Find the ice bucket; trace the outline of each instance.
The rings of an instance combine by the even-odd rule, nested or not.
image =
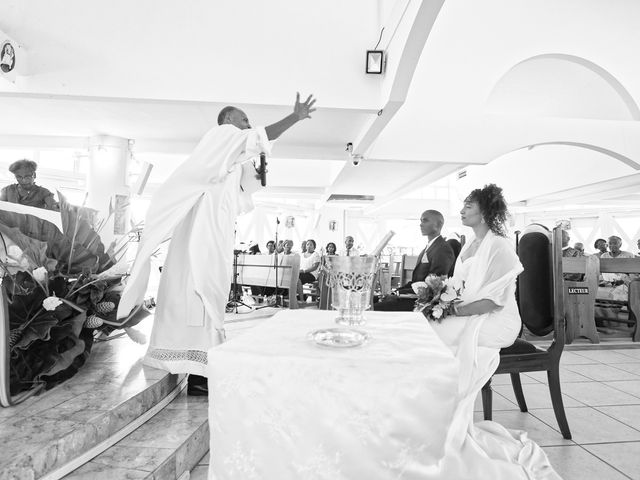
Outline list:
[[[352,326],[364,324],[363,311],[370,307],[371,293],[378,262],[378,257],[372,256],[327,256],[325,261],[326,281],[332,292],[332,307],[338,311],[337,323]]]

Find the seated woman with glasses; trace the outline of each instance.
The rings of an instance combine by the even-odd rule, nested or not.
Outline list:
[[[12,163],[9,167],[9,171],[15,175],[17,183],[6,186],[0,190],[0,200],[23,205],[28,206],[52,210],[58,210],[58,206],[53,197],[53,193],[47,189],[35,184],[37,166],[36,162],[27,159],[23,159]]]

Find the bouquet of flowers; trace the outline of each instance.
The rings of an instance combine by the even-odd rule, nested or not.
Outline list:
[[[135,341],[145,341],[142,334],[130,328],[148,314],[144,308],[138,308],[125,320],[116,320],[116,311],[123,286],[121,281],[127,271],[119,262],[127,246],[128,236],[106,248],[99,237],[99,231],[106,221],[94,222],[96,210],[72,205],[59,193],[62,230],[42,218],[32,215],[0,210],[0,303],[0,319],[3,331],[8,337],[8,359],[1,359],[3,369],[8,369],[10,396],[31,390],[39,391],[50,388],[74,375],[89,357],[94,339],[100,335],[106,336],[115,329],[122,328]]]
[[[453,312],[453,307],[455,303],[460,301],[460,297],[462,290],[462,285],[456,285],[453,279],[446,276],[428,275],[424,282],[416,282],[412,283],[412,288],[418,297],[415,303],[414,311],[418,312],[422,312],[427,319],[440,322],[447,316]]]

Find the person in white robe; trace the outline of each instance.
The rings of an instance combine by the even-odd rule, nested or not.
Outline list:
[[[461,214],[462,224],[473,229],[475,237],[463,247],[455,265],[454,284],[464,285],[461,300],[454,308],[455,315],[446,317],[441,323],[431,321],[431,325],[459,361],[459,371],[457,408],[447,436],[445,456],[429,478],[447,479],[451,478],[462,479],[490,478],[496,480],[529,479],[559,479],[542,449],[527,437],[526,432],[509,430],[495,422],[485,421],[474,424],[473,419],[474,402],[483,385],[490,379],[498,366],[500,349],[512,345],[520,332],[521,322],[515,298],[515,279],[523,270],[512,242],[505,237],[507,206],[500,188],[494,185],[488,185],[481,189],[474,190],[466,199]]]
[[[219,114],[218,125],[207,132],[188,159],[162,184],[151,200],[138,250],[118,308],[118,318],[124,318],[143,301],[148,284],[151,257],[162,242],[171,239],[158,290],[156,312],[149,346],[144,360],[145,364],[174,373],[189,373],[190,394],[206,394],[207,349],[224,341],[223,319],[231,282],[234,238],[234,223],[237,216],[252,209],[251,195],[260,185],[254,163],[260,153],[270,154],[271,142],[299,121],[310,118],[315,100],[311,95],[302,103],[298,93],[292,113],[270,126],[252,129],[246,114],[236,107],[225,107]]]

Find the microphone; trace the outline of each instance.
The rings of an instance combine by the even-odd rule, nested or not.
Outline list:
[[[266,186],[266,167],[267,163],[266,160],[266,156],[264,152],[260,152],[260,172],[261,186]]]
[[[278,217],[276,217],[276,221],[279,226],[280,222],[280,221]]]

